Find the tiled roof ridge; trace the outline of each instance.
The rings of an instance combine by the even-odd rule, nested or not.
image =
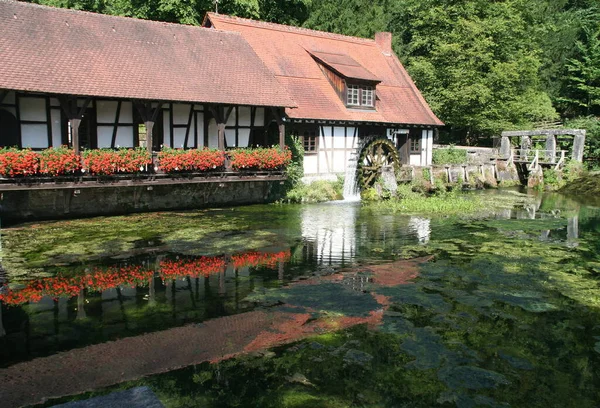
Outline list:
[[[289,32],[325,38],[329,38],[356,43],[369,44],[376,44],[374,39],[351,36],[306,28],[256,20],[221,14],[217,14],[213,12],[207,12],[207,17],[225,20],[232,23],[260,28],[276,30],[278,31]]]
[[[172,26],[180,28],[184,27],[190,29],[200,29],[207,32],[214,31],[227,34],[240,35],[240,33],[231,31],[217,29],[213,30],[207,30],[200,25],[194,25],[190,24],[167,22],[158,20],[154,20],[125,16],[120,16],[109,14],[105,14],[91,11],[51,6],[15,0],[0,0],[0,3],[16,4],[22,7],[36,8],[61,12],[67,14],[79,15],[83,14],[95,16],[101,18],[125,21],[131,21],[140,22],[144,24],[155,24],[163,26]]]

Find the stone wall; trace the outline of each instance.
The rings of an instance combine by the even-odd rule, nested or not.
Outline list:
[[[84,217],[89,216],[112,215],[151,211],[193,209],[212,207],[265,203],[277,199],[276,192],[282,190],[276,187],[283,181],[279,180],[260,180],[254,181],[221,182],[161,185],[153,186],[144,185],[131,187],[105,187],[83,188],[30,189],[2,192],[2,198],[0,202],[0,213],[2,224],[34,220]]]

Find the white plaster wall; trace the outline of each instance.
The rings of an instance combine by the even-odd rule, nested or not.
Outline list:
[[[264,126],[264,122],[265,112],[264,108],[257,108],[255,114],[255,126]]]
[[[310,174],[317,174],[318,172],[317,159],[317,155],[311,154],[313,155],[306,155],[305,153],[303,167],[304,165],[304,173],[305,175]]]
[[[57,147],[62,144],[62,133],[61,112],[56,109],[52,109],[51,112],[52,140],[53,146]]]
[[[96,101],[96,107],[97,123],[111,123],[115,121],[116,115],[116,111],[118,103],[117,101]]]
[[[197,130],[197,145],[199,148],[204,146],[204,113],[202,112],[197,112],[196,115],[196,123],[195,123]]]
[[[167,147],[171,147],[170,144],[170,111],[166,110],[164,111],[163,112],[163,145]]]
[[[239,129],[238,132],[238,138],[239,146],[237,147],[248,147],[249,142],[250,130],[251,129]]]
[[[133,107],[131,102],[125,101],[121,104],[120,118],[119,116],[119,123],[133,123]]]
[[[113,126],[98,126],[97,128],[97,132],[98,148],[110,148],[112,140]]]
[[[226,123],[226,127],[235,127],[236,123],[236,114],[237,108],[234,107],[230,114]],[[225,108],[225,114],[228,109],[229,108]]]
[[[227,147],[237,147],[235,144],[235,129],[227,129],[226,127],[225,131],[225,135],[226,143]]]
[[[21,120],[30,121],[47,121],[46,112],[46,100],[43,98],[38,98],[23,97],[19,98],[20,118]]]
[[[218,148],[218,130],[216,121],[214,118],[210,120],[208,127],[208,147],[213,148]]]
[[[429,166],[432,165],[432,161],[433,141],[433,137],[434,131],[429,129],[428,134],[428,147],[426,163],[425,165]]]
[[[21,133],[22,147],[41,148],[48,148],[48,129],[46,124],[21,124]]]
[[[243,107],[243,106],[238,108],[238,125],[241,126],[250,126],[251,124],[251,108],[249,107]]]
[[[190,111],[192,105],[186,104],[173,104],[173,124],[178,125],[187,125],[189,117]],[[175,146],[178,147],[178,145]]]
[[[183,148],[184,146],[186,132],[186,128],[174,128],[173,131],[173,147],[176,148]],[[193,138],[193,133],[192,136]]]
[[[420,166],[421,164],[421,154],[410,154],[410,157],[409,164],[415,166]]]
[[[129,148],[134,147],[133,132],[133,126],[118,126],[117,133],[115,142],[115,146],[123,147],[127,147]]]

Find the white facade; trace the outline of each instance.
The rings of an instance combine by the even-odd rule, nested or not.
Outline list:
[[[316,151],[305,151],[304,160],[304,169],[305,181],[311,181],[315,179],[334,179],[337,175],[345,174],[351,156],[356,153],[359,146],[358,126],[342,126],[318,125],[318,133]],[[419,145],[421,149],[417,152],[410,152],[407,147],[408,153],[405,164],[413,166],[430,166],[432,162],[433,138],[433,129],[418,130],[420,138]],[[410,129],[388,128],[385,135],[397,146],[401,145],[400,140],[406,139]]]

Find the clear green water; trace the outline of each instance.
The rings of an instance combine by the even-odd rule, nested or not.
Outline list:
[[[276,407],[336,407],[359,406],[404,407],[506,407],[599,407],[600,399],[600,209],[557,195],[530,196],[524,206],[466,218],[411,216],[370,210],[355,202],[299,206],[257,206],[210,211],[140,215],[27,225],[2,231],[2,264],[5,270],[0,336],[0,369],[90,345],[222,318],[278,308],[292,316],[309,315],[295,327],[286,326],[286,344],[254,348],[252,353],[213,363],[206,363],[143,378],[73,398],[84,398],[118,388],[148,385],[167,407],[223,406]],[[382,279],[376,267],[394,262],[386,274],[399,279]],[[492,201],[503,200],[509,192],[485,192]],[[401,260],[431,256],[429,262],[410,263]]]

